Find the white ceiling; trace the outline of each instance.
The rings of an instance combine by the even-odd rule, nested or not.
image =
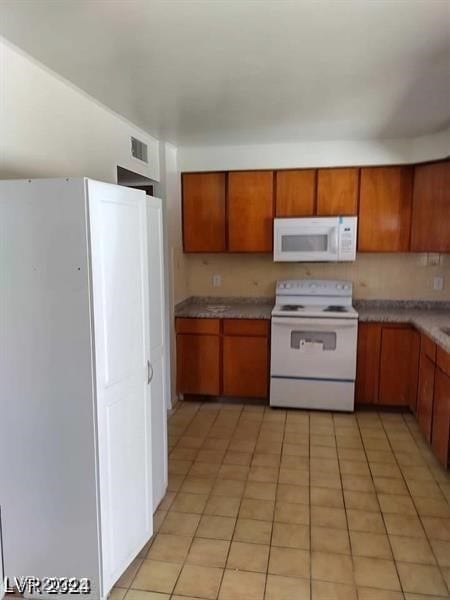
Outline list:
[[[220,145],[343,139],[404,138],[442,130],[450,121],[450,1],[444,0],[40,0],[0,0],[0,33],[47,66],[155,136],[182,145]]]

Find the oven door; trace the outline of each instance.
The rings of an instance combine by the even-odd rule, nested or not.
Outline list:
[[[339,226],[336,218],[320,218],[318,219],[275,219],[274,230],[274,261],[295,261],[300,262],[305,261],[309,262],[320,261],[337,261],[339,253]]]
[[[341,319],[272,317],[271,356],[271,377],[278,378],[291,378],[307,380],[338,381],[354,382],[356,371],[357,319]]]

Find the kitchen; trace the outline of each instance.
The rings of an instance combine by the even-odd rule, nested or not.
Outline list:
[[[380,297],[373,300],[362,299],[355,302],[359,315],[359,334],[355,314],[330,312],[329,303],[352,307],[352,283],[316,280],[308,273],[310,279],[279,281],[276,288],[276,307],[271,311],[270,299],[254,298],[256,323],[250,322],[251,298],[229,298],[197,297],[183,301],[176,311],[178,390],[186,394],[268,397],[271,406],[353,410],[356,384],[356,405],[376,405],[409,408],[417,417],[423,433],[444,466],[448,464],[449,415],[437,418],[446,408],[448,364],[448,303],[392,300]],[[383,253],[427,253],[413,259],[439,265],[450,249],[449,198],[450,162],[443,161],[405,167],[330,168],[222,173],[183,173],[183,229],[184,251],[190,253],[225,252],[272,253],[275,262],[322,262],[352,262],[360,252]],[[283,339],[287,317],[301,315],[293,327],[315,329],[307,319],[321,316],[313,307],[303,306],[296,311],[295,302],[301,304],[325,305],[324,320],[316,322],[317,330],[330,323],[330,317],[354,317],[354,333],[338,344],[334,335],[334,349],[340,357],[332,359],[326,339],[310,331],[301,348],[293,343],[294,329],[288,331],[293,351],[291,371],[282,365],[289,360],[289,339]],[[339,386],[316,382],[320,373],[337,376],[333,364],[347,356],[348,370],[343,370],[342,383],[349,380],[350,386],[339,403]],[[429,358],[434,359],[437,346],[439,355],[438,394],[433,397],[423,355],[428,347],[432,348]],[[300,377],[317,379],[304,390],[291,382]],[[272,321],[271,335],[260,314],[264,309]],[[438,291],[443,280],[439,275],[432,283]],[[311,345],[311,362],[305,351],[305,343]],[[432,415],[435,411],[434,431],[432,436]],[[430,197],[434,199],[432,212],[429,208]],[[278,308],[279,302],[286,306],[284,312]],[[211,323],[200,320],[209,316]]]
[[[0,595],[33,597],[27,577],[89,580],[91,587],[80,594],[93,600],[422,600],[448,598],[450,586],[450,155],[447,5],[443,2],[394,3],[345,1],[171,2],[14,2],[0,2],[0,66],[2,70],[0,201],[4,262],[0,335],[8,350],[0,365],[3,405],[0,475],[10,481],[0,492]],[[19,420],[22,434],[20,452],[8,452],[16,443]]]

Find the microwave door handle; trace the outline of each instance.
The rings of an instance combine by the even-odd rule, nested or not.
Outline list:
[[[338,227],[334,227],[331,232],[330,235],[330,250],[332,254],[337,255],[338,251]]]

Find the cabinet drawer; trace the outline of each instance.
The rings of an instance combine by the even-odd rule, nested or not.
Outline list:
[[[422,334],[421,337],[421,352],[425,353],[425,354],[428,358],[434,362],[436,361],[436,344],[429,338],[426,335]]]
[[[245,319],[227,319],[223,321],[224,327],[223,331],[225,335],[256,336],[262,336],[267,337],[269,329],[269,321],[265,320]]]
[[[176,333],[184,333],[218,335],[220,334],[220,319],[198,318],[176,318]]]
[[[448,376],[450,376],[450,354],[441,348],[437,346],[436,355],[436,363],[439,368]]]

